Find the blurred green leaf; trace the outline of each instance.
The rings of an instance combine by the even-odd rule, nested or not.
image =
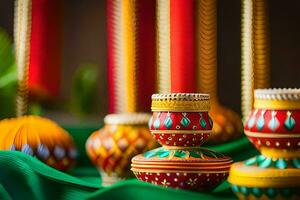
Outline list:
[[[13,84],[17,82],[17,76],[15,62],[12,66],[8,67],[8,69],[4,72],[3,73],[2,75],[1,73],[0,80],[0,89],[5,87],[11,84]]]
[[[37,102],[32,102],[31,104],[30,102],[29,109],[29,114],[32,115],[36,115],[41,116],[45,113],[44,112],[43,108],[41,104]]]
[[[82,64],[76,71],[74,77],[73,76],[72,89],[72,95],[71,100],[72,110],[74,111],[81,116],[92,112],[95,104],[95,101],[97,89],[97,66],[93,64]]]
[[[12,67],[15,61],[12,42],[7,33],[1,28],[0,29],[0,77],[1,77],[3,73],[11,67]]]
[[[13,50],[13,45],[11,40],[6,32],[1,28],[0,29],[0,100],[0,118],[13,117],[15,114],[15,100],[17,89],[17,72]]]

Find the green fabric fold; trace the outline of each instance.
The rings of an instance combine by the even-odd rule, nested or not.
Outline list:
[[[179,200],[182,199],[196,200],[203,199],[236,199],[230,188],[229,184],[225,182],[213,191],[206,193],[193,192],[160,187],[133,179],[120,182],[109,187],[101,187],[101,179],[97,170],[89,163],[79,163],[79,165],[67,173],[61,172],[46,165],[35,158],[31,157],[19,152],[5,151],[0,151],[0,198],[5,200],[12,199],[32,200],[39,199],[43,200],[52,199],[72,200],[93,199],[113,200],[122,199],[140,200],[165,199]],[[257,152],[248,141],[245,136],[235,141],[225,144],[208,147],[210,148],[230,156],[236,161],[246,159],[257,154]],[[79,151],[82,152],[80,160],[87,160],[84,154],[84,141],[75,141],[79,146]],[[75,139],[85,137],[81,131],[74,131],[73,134],[79,134],[74,136]]]

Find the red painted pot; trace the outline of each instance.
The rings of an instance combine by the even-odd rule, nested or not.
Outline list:
[[[299,157],[300,153],[300,112],[300,89],[261,89],[255,90],[254,109],[249,115],[249,117],[245,125],[245,133],[249,139],[263,155],[275,158],[290,158]]]
[[[131,169],[139,180],[166,187],[178,188],[183,189],[201,191],[211,190],[221,183],[227,178],[229,169],[232,162],[230,158],[204,148],[197,148],[181,150],[167,150],[162,147],[149,151],[142,155],[135,156],[132,160],[132,167]]]
[[[208,139],[212,131],[213,122],[212,121],[208,114],[209,106],[209,96],[205,94],[192,94],[177,93],[173,94],[156,94],[152,96],[152,106],[153,114],[149,124],[150,130],[154,137],[159,143],[167,148],[174,148],[195,147],[199,146]]]

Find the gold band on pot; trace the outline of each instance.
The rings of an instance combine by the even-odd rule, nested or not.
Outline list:
[[[168,94],[156,94],[152,95],[152,108],[151,106],[152,111],[165,111],[184,112],[194,112],[209,111],[210,107],[209,95],[207,94],[193,93],[172,93]]]
[[[270,157],[274,159],[283,158],[287,159],[291,159],[298,158],[300,154],[300,149],[295,150],[295,149],[290,150],[284,149],[276,149],[272,148],[260,147],[261,154],[267,157]]]
[[[229,173],[228,182],[234,185],[239,185],[247,187],[268,187],[272,188],[281,187],[285,187],[288,185],[296,186],[300,186],[299,177],[300,179],[299,169],[289,168],[284,170],[278,169],[263,169],[253,166],[245,166],[241,161],[232,165]]]
[[[297,101],[293,100],[278,100],[260,99],[255,99],[254,104],[254,108],[259,109],[265,109],[282,110],[296,110],[300,109],[300,102],[298,99]]]
[[[296,88],[287,88],[289,89],[283,88],[275,88],[271,89],[256,89],[255,92],[254,108],[259,109],[265,109],[272,110],[270,109],[279,110],[295,110],[300,109],[300,89]]]

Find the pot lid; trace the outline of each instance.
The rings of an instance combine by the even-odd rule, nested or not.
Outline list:
[[[197,171],[201,170],[220,171],[228,170],[232,162],[231,158],[225,156],[219,153],[203,148],[178,149],[165,149],[161,147],[136,156],[132,160],[132,168],[147,169],[158,169],[181,170],[186,170]]]

